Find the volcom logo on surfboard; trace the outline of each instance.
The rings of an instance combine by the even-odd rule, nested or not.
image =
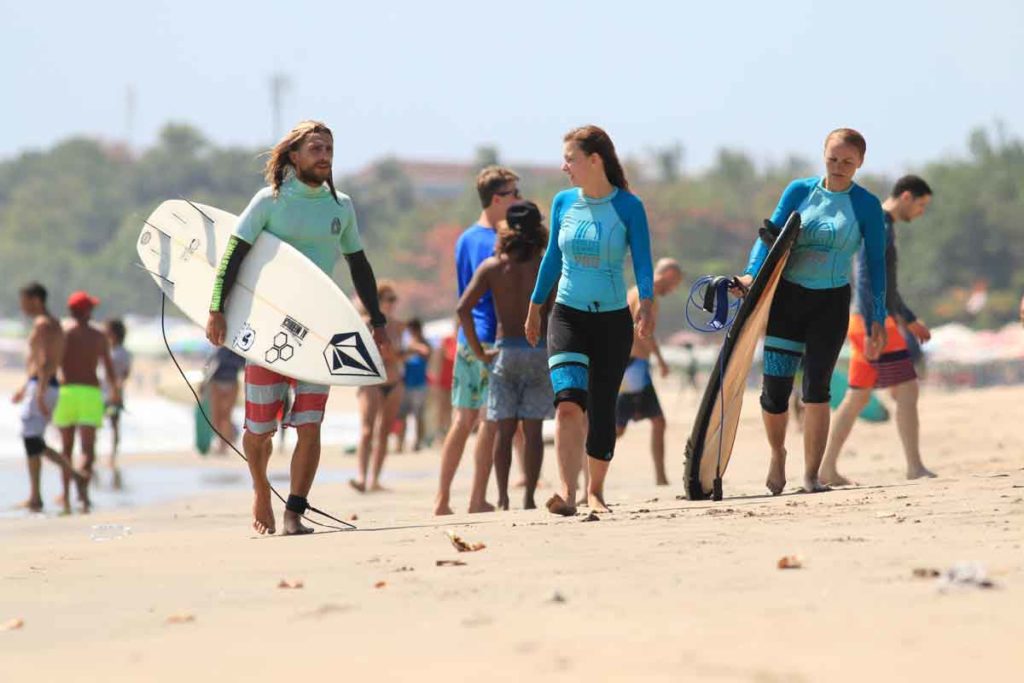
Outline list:
[[[355,332],[334,334],[323,353],[330,374],[337,376],[351,375],[358,376],[376,376],[380,375],[359,333]]]

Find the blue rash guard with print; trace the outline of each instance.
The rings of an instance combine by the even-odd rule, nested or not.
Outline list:
[[[793,181],[785,190],[771,218],[773,223],[781,227],[794,210],[801,215],[802,230],[793,247],[782,275],[786,280],[809,289],[828,289],[841,287],[850,283],[852,261],[863,245],[863,255],[870,284],[870,292],[864,307],[868,330],[873,322],[883,324],[886,317],[886,270],[885,261],[886,241],[884,216],[880,201],[873,194],[855,183],[840,193],[825,189],[821,178],[813,177]],[[768,252],[768,246],[758,239],[751,251],[746,273],[756,277]]]
[[[622,275],[627,244],[630,250],[635,278],[641,299],[653,299],[653,271],[649,232],[646,213],[640,199],[627,191],[617,188],[603,198],[587,198],[578,187],[560,192],[554,199],[551,211],[551,234],[531,299],[534,304],[543,305],[556,281],[560,280],[555,302],[579,310],[593,312],[609,312],[627,307],[627,289]]]

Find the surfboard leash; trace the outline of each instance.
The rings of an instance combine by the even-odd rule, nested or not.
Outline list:
[[[737,278],[721,276],[715,277],[708,275],[698,279],[691,288],[685,311],[687,323],[697,332],[708,334],[726,331],[733,325],[741,302],[740,298],[729,303],[729,288],[736,288],[746,295],[747,289]],[[721,471],[725,418],[724,373],[724,355],[720,350],[717,364],[719,389],[720,416],[718,454],[716,464],[715,478],[713,482],[712,500],[719,501],[723,499],[723,487]],[[696,307],[714,317],[704,323],[695,323],[691,316],[691,307]]]
[[[166,350],[180,375],[192,394],[203,417],[213,432],[232,448],[231,449],[244,461],[248,462],[246,456],[229,440],[224,437],[215,427],[202,405],[201,399],[182,369],[171,348],[167,338],[165,324],[166,295],[161,289],[161,331]],[[300,517],[310,524],[323,528],[338,531],[344,531],[357,530],[356,526],[315,507],[307,503],[307,511],[321,516],[343,526],[337,526],[320,522],[310,518],[304,513],[300,513]],[[271,485],[270,490],[282,504],[287,504],[286,499]]]

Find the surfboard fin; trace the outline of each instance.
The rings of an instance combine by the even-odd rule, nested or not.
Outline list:
[[[137,263],[132,264],[155,277],[159,278],[164,281],[171,285],[175,284],[173,281],[159,273],[148,269],[143,264]]]
[[[712,501],[721,501],[723,498],[723,484],[721,476],[714,478],[713,484]]]

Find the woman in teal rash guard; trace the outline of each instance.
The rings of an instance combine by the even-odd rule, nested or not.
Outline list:
[[[785,488],[785,439],[789,402],[795,374],[803,358],[804,446],[805,454],[804,491],[815,492],[829,489],[819,483],[818,473],[826,445],[830,422],[829,391],[831,375],[847,333],[851,295],[849,282],[852,258],[864,244],[872,297],[866,316],[866,326],[871,332],[865,351],[870,361],[885,347],[885,229],[882,207],[876,196],[852,180],[863,162],[867,143],[856,130],[844,128],[830,132],[825,142],[826,176],[794,180],[784,191],[771,220],[780,227],[794,210],[800,214],[803,226],[784,269],[772,303],[764,346],[764,372],[761,398],[762,414],[771,451],[771,461],[766,484],[774,496]],[[751,252],[748,266],[740,281],[749,286],[763,263],[769,248],[759,239]]]
[[[535,346],[540,336],[540,311],[557,279],[559,283],[548,326],[549,368],[556,402],[556,447],[562,488],[546,503],[550,512],[567,516],[575,513],[576,487],[585,443],[590,478],[587,494],[588,505],[596,512],[606,512],[603,487],[615,446],[615,403],[635,333],[641,338],[649,337],[655,329],[651,309],[653,297],[653,272],[646,214],[641,200],[631,193],[610,137],[595,125],[571,130],[564,138],[562,169],[575,187],[555,195],[550,216],[551,234],[532,296],[525,328],[527,340]],[[628,245],[641,301],[635,323],[627,303],[627,290],[623,277],[623,262]]]

